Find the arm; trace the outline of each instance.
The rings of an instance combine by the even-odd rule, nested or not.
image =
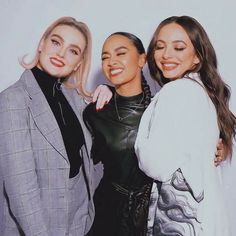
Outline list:
[[[214,120],[215,114],[213,110],[213,114],[208,117],[209,111],[209,102],[203,89],[198,85],[191,81],[175,81],[165,86],[160,92],[156,106],[153,103],[150,110],[145,111],[141,121],[140,128],[136,142],[136,151],[139,161],[140,168],[149,176],[160,181],[166,181],[170,179],[175,171],[180,168],[190,186],[194,186],[194,190],[196,195],[200,194],[202,190],[202,176],[199,172],[202,168],[204,158],[210,158],[205,156],[205,150],[208,150],[209,141],[216,142],[213,138],[215,120],[211,121],[212,116]],[[150,116],[153,115],[149,131],[148,128],[150,120]],[[214,152],[211,157],[213,165]]]
[[[4,186],[9,202],[10,209],[16,220],[26,236],[31,236],[36,235],[45,236],[49,236],[47,229],[46,223],[43,217],[43,213],[40,196],[40,191],[38,185],[37,175],[35,169],[35,163],[31,143],[31,136],[29,124],[30,123],[29,114],[23,96],[24,91],[10,91],[10,93],[4,93],[0,95],[0,143],[1,141],[0,150],[0,170],[3,176]]]

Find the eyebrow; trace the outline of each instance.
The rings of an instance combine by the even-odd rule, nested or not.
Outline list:
[[[127,51],[128,48],[124,46],[121,46],[117,48],[116,47],[115,52],[116,52],[122,49],[126,49]],[[106,51],[105,51],[101,53],[103,54],[101,55],[108,54],[110,53]]]
[[[176,43],[185,43],[183,44],[187,45],[185,41],[181,40],[175,40],[171,42]],[[159,42],[165,43],[165,41],[163,40],[157,40],[157,44]]]
[[[56,37],[60,39],[60,40],[64,42],[64,40],[60,35],[56,34],[52,34],[51,37]],[[69,45],[78,49],[80,53],[82,52],[81,48],[77,45],[75,44],[71,44]]]

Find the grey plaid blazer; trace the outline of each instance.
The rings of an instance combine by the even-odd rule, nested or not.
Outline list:
[[[82,120],[82,114],[85,104],[81,96],[77,93],[75,89],[67,89],[62,84],[62,91],[76,114],[80,122],[84,133],[86,144],[81,150],[81,155],[83,158],[83,164],[79,174],[75,177],[69,180],[69,162],[59,127],[47,102],[31,71],[27,69],[18,81],[7,89],[0,93],[0,174],[1,181],[0,190],[0,235],[3,236],[63,236],[67,235],[72,236],[81,236],[86,234],[92,223],[94,215],[94,208],[92,200],[94,189],[93,183],[95,171],[92,162],[89,157],[88,153],[91,147],[91,138]],[[96,176],[96,181],[100,177]]]

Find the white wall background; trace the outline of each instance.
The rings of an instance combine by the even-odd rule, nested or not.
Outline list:
[[[236,113],[236,80],[235,76],[236,50],[236,28],[235,24],[236,20],[236,4],[234,0],[171,0],[167,1],[159,0],[50,0],[0,0],[0,90],[1,91],[17,80],[21,74],[23,70],[18,63],[17,58],[27,53],[32,53],[37,44],[39,39],[46,28],[50,23],[59,17],[69,15],[87,23],[92,32],[93,38],[93,54],[92,69],[90,75],[88,88],[92,89],[104,80],[100,70],[100,55],[102,44],[106,37],[111,33],[117,31],[126,31],[131,32],[140,37],[146,47],[156,27],[160,21],[169,16],[176,15],[189,15],[195,17],[203,25],[209,36],[216,50],[218,58],[220,71],[222,76],[232,89],[231,109]],[[231,166],[224,167],[224,182],[230,218],[233,229],[232,236],[236,235],[236,189],[233,184],[236,177],[236,160],[233,159]],[[158,87],[156,84],[148,78],[154,94]],[[147,68],[144,73],[148,75]]]

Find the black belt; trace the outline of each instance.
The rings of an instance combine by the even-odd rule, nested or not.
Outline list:
[[[112,182],[112,185],[116,191],[123,195],[127,196],[129,201],[128,206],[129,211],[131,210],[132,206],[133,200],[138,198],[142,196],[143,196],[140,200],[141,202],[139,203],[144,204],[148,201],[149,201],[150,195],[150,193],[149,195],[151,189],[152,183],[149,183],[143,186],[138,190],[129,190],[120,185],[116,183]]]

